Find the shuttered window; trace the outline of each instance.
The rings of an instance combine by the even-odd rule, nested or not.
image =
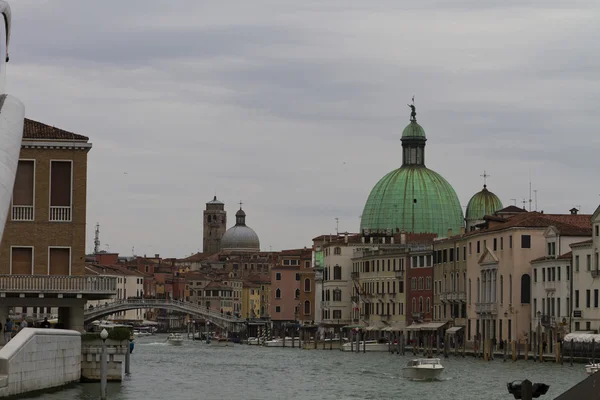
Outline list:
[[[11,247],[11,259],[12,275],[32,275],[33,257],[33,248],[25,247]]]
[[[34,177],[35,165],[33,160],[19,160],[13,193],[13,205],[22,206],[33,206],[34,198]]]
[[[69,275],[70,257],[70,248],[49,248],[49,271],[50,275]]]
[[[71,206],[72,176],[71,169],[72,171],[72,162],[68,161],[51,161],[51,192],[50,196],[51,206],[62,207],[66,207]]]

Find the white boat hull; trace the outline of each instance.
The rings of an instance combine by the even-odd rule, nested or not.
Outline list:
[[[597,364],[589,364],[585,366],[586,373],[589,375],[591,375],[599,371],[600,369],[600,364],[596,363]]]
[[[273,339],[275,340],[265,341],[264,346],[269,347],[284,347],[284,340],[282,339]],[[292,338],[290,337],[286,337],[285,342],[285,347],[292,347],[292,342],[294,342],[294,346],[298,346],[299,342],[299,338],[297,337],[292,340]]]
[[[402,372],[405,379],[418,380],[435,380],[439,379],[444,369],[444,368],[440,366],[434,367],[427,365],[423,366],[415,367],[405,367]]]
[[[389,344],[385,343],[368,342],[367,340],[366,349],[367,350],[363,350],[364,346],[364,342],[359,342],[359,346],[360,352],[366,351],[369,352],[385,352],[389,351]],[[351,343],[350,342],[342,344],[342,351],[352,351],[356,352],[357,350],[356,346],[356,342]]]

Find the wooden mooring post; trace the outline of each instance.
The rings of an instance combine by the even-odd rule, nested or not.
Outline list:
[[[575,340],[571,339],[570,352],[570,365],[573,366],[573,353],[574,341]]]

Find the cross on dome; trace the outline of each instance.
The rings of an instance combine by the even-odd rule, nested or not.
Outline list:
[[[485,170],[484,171],[483,175],[479,175],[482,177],[483,177],[484,181],[484,188],[488,187],[487,186],[487,178],[491,176],[487,174]]]

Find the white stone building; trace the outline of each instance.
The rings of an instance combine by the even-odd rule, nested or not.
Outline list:
[[[571,244],[573,269],[572,274],[572,283],[571,294],[573,311],[570,323],[572,331],[600,331],[600,325],[600,220],[600,205],[591,217],[592,231],[592,238],[588,240],[573,244]]]

